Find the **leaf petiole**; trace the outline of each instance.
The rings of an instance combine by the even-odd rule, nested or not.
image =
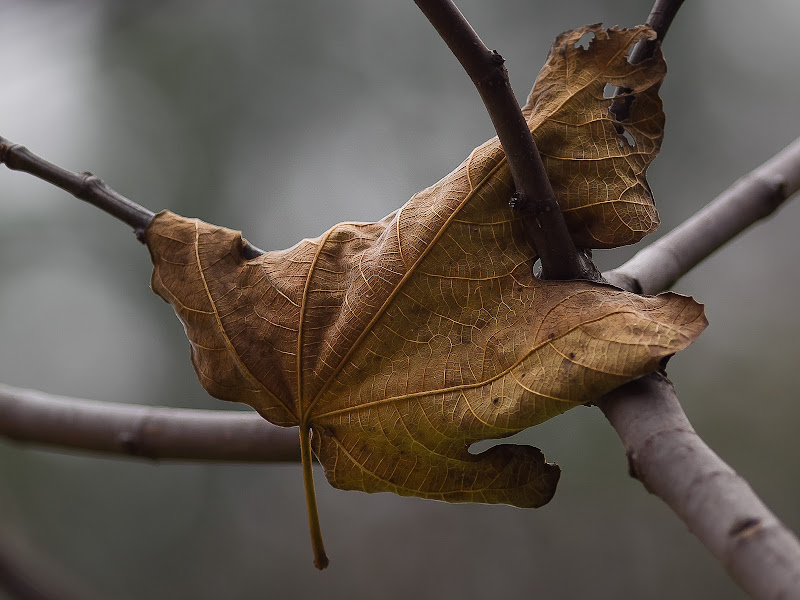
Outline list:
[[[317,569],[325,569],[329,563],[324,547],[319,520],[313,477],[311,445],[310,440],[310,428],[302,423],[299,428],[303,477],[311,540],[314,557],[314,564]]]

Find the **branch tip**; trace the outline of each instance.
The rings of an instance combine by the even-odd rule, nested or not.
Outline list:
[[[21,145],[15,144],[0,136],[0,162],[6,165],[9,169],[28,173],[66,191],[75,197],[97,207],[132,227],[138,240],[141,241],[145,229],[155,215],[152,211],[132,201],[115,191],[98,177],[87,171],[80,173],[72,172],[47,161]]]

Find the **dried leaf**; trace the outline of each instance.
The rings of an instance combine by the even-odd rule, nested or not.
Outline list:
[[[576,244],[583,247],[608,248],[635,243],[658,227],[659,219],[645,175],[648,166],[659,152],[662,141],[665,117],[658,91],[667,71],[660,49],[652,59],[632,66],[627,60],[628,51],[637,40],[655,38],[655,33],[645,25],[630,29],[604,29],[598,24],[563,33],[556,40],[523,110],[545,164],[551,182]],[[619,124],[608,111],[612,99],[606,97],[615,86],[630,89],[634,98],[628,119]],[[587,33],[595,37],[585,50],[578,42]]]
[[[552,498],[559,475],[558,466],[547,464],[538,448],[502,444],[475,456],[467,450],[477,440],[506,437],[595,398],[629,380],[657,369],[661,360],[690,344],[707,324],[700,304],[673,293],[644,298],[597,283],[541,281],[532,276],[533,254],[518,220],[508,207],[512,184],[499,143],[494,139],[475,150],[463,164],[437,184],[415,195],[399,210],[377,223],[341,223],[319,238],[249,260],[244,257],[241,233],[164,212],[157,215],[145,234],[154,265],[153,290],[173,305],[191,342],[193,364],[204,387],[216,398],[246,402],[275,425],[300,425],[307,490],[311,490],[309,442],[333,486],[370,492],[386,491],[434,499],[540,506]],[[643,172],[660,142],[662,116],[655,91],[661,79],[624,65],[626,48],[649,29],[603,31],[591,26],[596,38],[587,51],[572,47],[584,30],[560,36],[530,98],[528,113],[562,203],[572,215],[573,234],[582,241],[611,246],[632,239],[656,223]],[[602,95],[603,81],[634,88],[633,122],[625,125],[637,140],[637,152],[622,149]],[[318,566],[326,564],[318,529],[312,490],[307,495]]]

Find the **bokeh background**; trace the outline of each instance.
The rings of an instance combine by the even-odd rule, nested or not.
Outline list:
[[[163,208],[241,230],[260,248],[278,249],[322,232],[340,220],[377,220],[447,173],[494,132],[472,85],[411,0],[92,1],[0,0],[0,134],[70,169],[95,171],[120,192],[156,211]],[[23,556],[36,557],[74,585],[104,598],[358,598],[742,598],[725,573],[669,510],[628,476],[619,440],[597,409],[581,407],[519,436],[563,466],[560,490],[549,506],[533,511],[500,506],[460,505],[334,490],[316,473],[322,524],[332,566],[322,574],[312,567],[299,465],[160,464],[57,453],[0,441],[0,535]],[[0,382],[56,393],[125,403],[235,409],[207,396],[194,378],[182,329],[169,308],[148,290],[149,258],[124,225],[32,177],[0,169]],[[800,530],[800,404],[798,400],[797,235],[800,207],[796,201],[697,268],[676,287],[706,303],[710,326],[697,343],[671,361],[670,372],[693,424],[710,445],[744,476],[791,529]],[[797,28],[800,6],[795,0],[707,0],[686,2],[664,45],[670,72],[662,91],[669,123],[662,153],[649,172],[666,231],[800,134]],[[505,56],[514,87],[524,100],[556,34],[590,22],[632,26],[646,19],[650,0],[461,0],[460,6],[487,43]],[[604,269],[618,264],[636,248],[598,254]]]

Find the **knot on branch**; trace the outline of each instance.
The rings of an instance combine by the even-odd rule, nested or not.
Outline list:
[[[486,67],[483,72],[476,76],[473,80],[480,93],[482,88],[497,88],[502,89],[510,86],[508,72],[504,64],[506,59],[496,50],[492,50],[485,55]]]
[[[79,185],[82,191],[88,192],[92,191],[96,192],[100,190],[106,190],[107,186],[103,180],[89,171],[85,171],[80,174],[82,178]]]
[[[20,150],[25,151],[24,147],[17,144],[14,144],[8,140],[0,136],[0,164],[6,164],[9,168],[13,169],[13,165],[9,162],[12,157],[15,150]]]

